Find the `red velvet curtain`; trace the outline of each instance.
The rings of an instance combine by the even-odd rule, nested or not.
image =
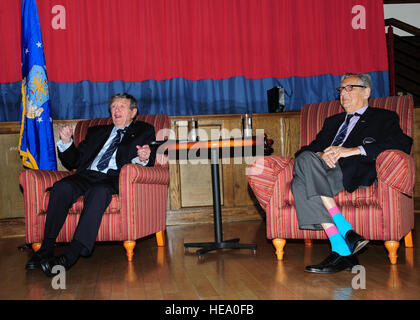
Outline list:
[[[387,70],[387,59],[384,29],[383,5],[382,0],[170,0],[36,0],[41,24],[49,80],[59,82],[122,80],[126,81],[161,80],[182,77],[189,80],[210,79],[224,79],[236,76],[243,76],[249,79],[274,78],[301,77],[328,74],[339,75],[349,70],[369,72]],[[20,59],[20,25],[21,1],[11,0],[1,0],[0,5],[0,82],[15,82],[21,80]],[[53,28],[51,21],[57,15],[51,12],[55,4],[65,7],[65,30]],[[365,29],[354,29],[352,22],[358,13],[351,12],[357,4],[365,8]]]

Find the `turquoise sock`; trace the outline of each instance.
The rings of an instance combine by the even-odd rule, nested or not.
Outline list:
[[[344,239],[341,235],[339,231],[336,226],[335,227],[334,225],[325,230],[325,231],[331,243],[332,250],[342,256],[347,256],[351,254],[350,250],[346,243]]]
[[[354,230],[351,224],[344,218],[339,209],[336,206],[332,208],[328,210],[328,211],[332,217],[334,223],[342,236],[343,237],[345,237],[346,233],[350,230]]]

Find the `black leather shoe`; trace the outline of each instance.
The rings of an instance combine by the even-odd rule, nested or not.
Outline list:
[[[324,274],[329,274],[339,272],[345,270],[351,270],[352,267],[359,264],[357,257],[353,255],[346,256],[342,256],[335,252],[333,252],[323,261],[317,265],[311,265],[305,267],[305,271],[308,272]]]
[[[41,264],[40,266],[41,261],[53,257],[53,254],[43,250],[38,250],[38,251],[34,253],[30,260],[29,260],[25,266],[25,269],[30,270],[41,269]]]
[[[42,270],[48,277],[52,277],[58,273],[56,272],[53,273],[53,267],[57,265],[61,265],[62,266],[67,270],[72,266],[69,264],[65,255],[61,255],[47,259],[41,261],[40,265]]]
[[[346,234],[345,236],[345,240],[352,254],[355,254],[368,244],[369,240],[367,240],[362,236],[358,234],[353,230],[349,230]]]

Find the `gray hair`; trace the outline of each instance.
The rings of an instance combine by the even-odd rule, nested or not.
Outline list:
[[[119,93],[110,97],[108,104],[110,109],[112,104],[116,99],[129,99],[130,101],[130,109],[138,109],[138,103],[136,99],[131,95],[127,93]]]
[[[371,82],[371,77],[369,74],[359,73],[345,73],[347,74],[343,75],[340,82],[341,82],[347,78],[350,77],[358,77],[359,79],[358,81],[360,85],[362,85],[366,87],[367,88],[371,88],[372,80]]]

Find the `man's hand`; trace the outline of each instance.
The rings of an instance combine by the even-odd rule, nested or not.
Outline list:
[[[72,125],[64,125],[59,128],[59,132],[60,138],[65,145],[71,141],[71,137],[73,133],[73,129]]]
[[[137,150],[137,154],[139,158],[140,161],[144,162],[148,160],[150,156],[151,151],[149,145],[145,145],[141,146],[138,145],[136,146]]]
[[[343,157],[343,158],[355,155],[361,154],[360,149],[357,147],[352,148],[348,148],[337,146],[331,146],[327,148],[322,152],[318,154],[326,163],[330,168],[334,168],[336,163],[339,159]]]

